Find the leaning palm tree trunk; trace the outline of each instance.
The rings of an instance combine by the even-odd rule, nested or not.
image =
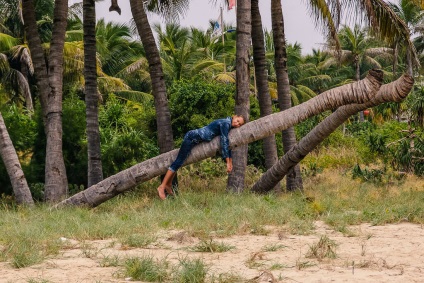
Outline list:
[[[252,28],[252,40],[254,60],[255,72],[260,112],[261,117],[263,117],[272,114],[272,106],[268,83],[267,66],[265,55],[265,49],[264,36],[261,17],[258,4],[259,0],[251,0]],[[263,139],[263,149],[265,157],[265,165],[267,169],[271,168],[278,159],[275,135],[271,135]]]
[[[385,102],[399,102],[405,98],[412,88],[414,80],[409,75],[404,75],[396,81],[382,86],[375,97],[369,101],[362,104],[354,104],[342,106],[324,120],[303,138],[282,157],[272,168],[262,175],[260,179],[252,187],[251,191],[259,193],[265,193],[269,191],[295,166],[308,154],[336,129],[341,125],[352,115],[367,108],[376,106]]]
[[[89,187],[101,181],[103,178],[100,141],[100,136],[98,114],[98,106],[99,98],[97,86],[96,34],[95,28],[96,24],[95,1],[93,0],[83,0],[83,18],[84,40],[84,68],[85,90],[84,88],[86,107],[86,123],[87,143],[88,165],[88,181],[87,186]]]
[[[33,205],[34,203],[25,177],[23,172],[16,152],[9,135],[2,116],[0,112],[0,155],[4,163],[9,176],[11,181],[12,186],[16,201],[18,204],[22,204]]]
[[[334,109],[340,106],[353,103],[364,103],[372,98],[372,94],[380,87],[382,78],[382,71],[371,70],[366,78],[358,82],[338,87],[327,91],[311,99],[304,103],[282,112],[269,115],[248,123],[241,127],[232,130],[229,135],[230,143],[230,148],[234,149],[241,146],[279,132],[305,120],[310,117],[327,110]],[[148,180],[165,173],[169,166],[177,156],[178,150],[171,151],[140,163],[118,173],[59,203],[57,207],[68,205],[83,205],[95,207],[119,194],[124,192]],[[202,143],[194,147],[185,164],[186,165],[214,156],[219,152],[220,146],[219,136],[207,143]]]
[[[250,0],[239,0],[237,4],[237,29],[236,52],[236,99],[235,114],[244,116],[245,122],[249,121],[250,103],[249,99],[250,93],[249,50],[250,50],[251,38],[251,4]],[[239,150],[232,153],[233,163],[233,172],[229,175],[227,185],[227,190],[237,193],[241,192],[244,188],[245,176],[245,172],[247,165],[247,158],[248,148],[247,144],[243,144]]]
[[[271,3],[272,12],[271,12],[273,36],[275,49],[275,68],[277,80],[277,85],[278,99],[280,111],[288,110],[291,106],[291,98],[289,80],[287,68],[287,59],[288,61],[285,35],[283,14],[282,11],[281,0],[272,0]],[[299,165],[294,167],[286,179],[286,188],[288,191],[292,191],[296,189],[303,189],[303,184]],[[284,151],[286,153],[296,144],[296,138],[294,128],[290,127],[282,132],[282,139]]]

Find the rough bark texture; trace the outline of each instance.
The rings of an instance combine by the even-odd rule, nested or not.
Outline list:
[[[0,155],[4,163],[11,182],[15,199],[18,204],[23,204],[32,205],[34,204],[31,193],[22,169],[16,152],[5,125],[3,117],[0,112]]]
[[[237,28],[236,51],[236,85],[235,114],[244,116],[245,122],[249,122],[250,103],[249,99],[250,91],[249,87],[250,83],[249,54],[251,39],[251,4],[250,0],[239,0],[237,4]],[[233,172],[228,176],[227,190],[238,193],[244,190],[245,172],[247,165],[247,157],[248,147],[246,143],[240,147],[240,149],[232,153],[233,165]]]
[[[361,81],[335,88],[315,97],[300,105],[291,108],[283,112],[275,113],[248,123],[239,128],[231,130],[229,135],[230,143],[230,148],[235,149],[241,146],[279,132],[322,112],[327,110],[334,109],[340,106],[353,103],[364,103],[372,98],[372,93],[379,88],[382,76],[382,71],[371,70],[368,76]],[[165,173],[170,165],[179,153],[177,149],[140,163],[120,172],[61,202],[56,207],[69,205],[88,206],[95,207],[119,194],[128,190],[139,184]],[[187,165],[219,154],[220,145],[219,136],[208,143],[202,143],[194,147],[190,155],[185,163]]]
[[[63,51],[67,22],[68,0],[56,0],[55,2],[52,37],[50,48],[48,70],[37,28],[34,5],[33,0],[23,0],[23,12],[26,34],[34,66],[35,75],[37,82],[43,114],[47,142],[46,149],[45,180],[45,196],[47,201],[54,202],[61,200],[66,196],[68,189],[66,171],[63,158],[62,147],[62,95],[63,61]]]
[[[33,0],[22,0],[22,9],[24,21],[24,25],[29,48],[31,52],[31,56],[34,68],[34,75],[36,79],[38,88],[38,93],[43,114],[44,127],[46,127],[47,106],[47,102],[48,96],[50,89],[48,82],[47,66],[45,59],[41,41],[38,32],[37,28],[37,24],[35,14],[35,9]]]
[[[251,0],[252,28],[252,38],[253,52],[255,71],[256,82],[258,94],[257,93],[260,109],[260,115],[263,117],[272,114],[272,103],[269,91],[267,69],[267,64],[265,54],[265,49],[264,36],[261,17],[259,9],[259,0]],[[271,135],[263,139],[263,148],[265,159],[265,165],[267,169],[272,167],[278,159],[275,135]]]
[[[67,196],[68,188],[66,170],[63,157],[62,144],[62,137],[63,133],[62,126],[62,97],[63,75],[63,53],[67,23],[68,0],[56,0],[55,2],[52,37],[50,47],[48,72],[49,76],[50,93],[48,97],[47,114],[47,134],[45,180],[45,199],[49,202],[58,202]]]
[[[135,23],[145,50],[146,55],[149,65],[149,69],[152,85],[152,90],[154,98],[154,104],[156,113],[157,135],[159,150],[160,153],[164,153],[173,150],[174,144],[171,120],[171,114],[169,109],[164,76],[159,52],[143,5],[143,1],[130,0],[130,4],[133,17]],[[178,178],[177,175],[173,178],[172,187],[176,193],[178,190]],[[164,176],[161,176],[162,181]]]
[[[339,108],[333,113],[325,119],[303,138],[269,170],[261,176],[261,177],[252,187],[251,191],[259,193],[264,193],[268,192],[296,165],[328,136],[348,119],[352,115],[367,108],[373,107],[385,102],[399,102],[405,98],[413,87],[413,79],[409,76],[403,76],[396,81],[382,86],[375,97],[366,103],[346,105]]]
[[[156,117],[158,137],[158,142],[160,153],[168,152],[174,148],[174,144],[171,123],[171,115],[169,110],[164,76],[159,52],[143,5],[143,1],[134,0],[130,0],[132,15],[137,27],[140,38],[144,47],[149,65],[149,71],[151,78],[152,86],[152,90],[154,98],[154,102],[156,113]]]
[[[291,106],[291,100],[290,87],[287,66],[287,55],[285,35],[283,14],[282,11],[281,0],[272,0],[271,3],[272,12],[271,12],[273,35],[275,50],[275,66],[277,81],[277,85],[278,99],[280,111],[288,110]],[[286,190],[291,191],[303,188],[303,184],[300,170],[300,166],[295,166],[286,179]],[[284,151],[286,154],[296,143],[296,138],[294,128],[292,127],[282,131],[282,139]]]
[[[87,143],[88,165],[88,187],[97,183],[103,180],[101,154],[99,125],[98,114],[98,99],[96,53],[96,33],[95,28],[96,24],[95,1],[93,0],[83,0],[83,15],[84,43],[84,68],[85,90],[84,88],[86,107],[86,123]]]

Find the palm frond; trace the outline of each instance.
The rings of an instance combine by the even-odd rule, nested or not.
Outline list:
[[[14,37],[4,33],[0,33],[0,51],[6,51],[10,49],[14,46],[18,44],[19,40],[18,39]]]
[[[340,0],[327,0],[329,1],[321,0],[309,0],[310,13],[315,19],[316,25],[322,27],[324,32],[327,33],[328,31],[327,37],[333,39],[336,49],[336,50],[340,50],[340,45],[339,40],[337,34],[338,27],[340,23],[341,9]]]
[[[115,91],[114,93],[118,98],[133,102],[135,102],[141,104],[146,104],[147,102],[151,102],[153,99],[152,95],[148,93],[137,91],[128,90],[124,91]]]
[[[235,72],[227,72],[225,73],[220,73],[215,76],[214,79],[215,80],[219,82],[226,83],[234,83],[236,82],[235,77]]]

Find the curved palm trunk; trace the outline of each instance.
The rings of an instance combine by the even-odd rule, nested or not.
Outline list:
[[[148,60],[155,106],[158,136],[158,141],[160,153],[164,153],[173,149],[174,145],[171,123],[171,115],[169,110],[164,77],[160,55],[146,14],[143,5],[143,1],[130,0],[131,9],[134,21],[135,21],[141,40],[145,49],[147,60]]]
[[[142,1],[130,0],[131,11],[144,48],[149,65],[149,69],[152,85],[152,90],[154,98],[154,103],[156,114],[157,131],[158,133],[157,139],[160,153],[164,153],[173,150],[174,144],[171,120],[171,114],[168,105],[168,101],[166,92],[166,88],[162,66],[160,55],[157,47],[155,41]],[[178,188],[178,178],[177,175],[173,178],[172,186],[175,192]],[[161,176],[162,181],[164,176]]]
[[[355,80],[358,81],[360,80],[360,60],[359,55],[355,55],[355,62],[354,60],[355,68]],[[364,115],[363,111],[360,111],[359,114],[359,120],[360,122],[364,122]]]
[[[97,83],[96,38],[96,33],[95,28],[96,24],[95,1],[93,0],[83,0],[83,18],[84,40],[84,73],[85,85],[86,119],[87,146],[88,160],[88,187],[89,187],[99,182],[103,179],[101,155],[100,138],[98,115],[98,98]]]
[[[397,39],[394,44],[393,55],[394,56],[393,61],[393,78],[396,78],[397,76],[398,61],[399,51],[399,44]]]
[[[367,108],[373,107],[385,102],[400,102],[406,97],[412,88],[413,84],[413,79],[409,76],[404,76],[396,81],[381,87],[376,96],[376,97],[365,103],[359,104],[346,105],[339,108],[318,125],[303,138],[269,170],[261,176],[261,177],[254,185],[250,191],[260,193],[265,193],[269,191],[297,164],[308,154],[326,138],[341,125],[352,115]]]
[[[280,111],[288,110],[291,106],[291,98],[289,81],[287,69],[287,56],[285,35],[283,14],[282,11],[281,0],[271,0],[271,7],[272,11],[271,13],[273,33],[273,37],[275,49],[275,66],[277,81],[277,85],[278,99]],[[287,175],[286,182],[286,190],[291,191],[304,188],[299,164],[293,168],[293,170]],[[296,138],[294,128],[292,127],[282,131],[282,139],[284,151],[286,154],[296,143]]]
[[[26,33],[26,38],[28,42],[29,48],[31,52],[31,56],[34,68],[34,75],[36,79],[38,88],[38,92],[41,106],[43,114],[43,118],[45,129],[47,124],[46,120],[47,114],[47,104],[48,94],[50,91],[50,87],[48,83],[48,78],[47,67],[45,59],[41,41],[38,32],[36,19],[35,14],[35,9],[33,0],[22,0],[22,9],[24,21],[24,25]],[[47,129],[44,130],[47,132]]]
[[[249,87],[250,83],[249,54],[251,39],[251,4],[250,0],[239,0],[237,4],[237,28],[236,51],[236,85],[235,114],[244,116],[245,122],[249,121],[250,103],[249,99],[250,91]],[[233,166],[233,172],[229,175],[227,185],[227,190],[236,193],[243,191],[245,179],[245,172],[247,164],[247,158],[248,146],[246,144],[241,146],[238,150],[232,152]]]
[[[231,130],[229,135],[230,143],[230,147],[233,149],[276,133],[293,126],[298,123],[307,119],[324,111],[336,108],[343,105],[353,103],[364,103],[372,98],[371,94],[379,88],[383,72],[379,71],[371,70],[369,74],[364,80],[332,89],[321,94],[300,105],[291,108],[285,111],[269,115],[248,123],[239,128]],[[139,184],[165,173],[170,165],[178,154],[178,150],[174,150],[133,166],[106,179],[84,191],[78,193],[57,205],[57,207],[68,205],[84,205],[95,207],[119,194],[128,190]],[[219,136],[208,143],[202,143],[194,147],[185,164],[186,165],[214,156],[219,152],[220,146]]]
[[[0,155],[4,163],[10,179],[15,197],[15,199],[18,204],[22,204],[33,205],[34,203],[25,177],[17,155],[14,147],[9,135],[2,116],[0,112]]]
[[[406,54],[407,56],[407,74],[411,76],[413,76],[413,67],[412,56],[410,48],[407,48]]]
[[[46,140],[45,189],[45,197],[47,201],[54,202],[61,200],[67,195],[68,189],[66,170],[63,159],[62,144],[62,105],[63,51],[67,22],[68,0],[56,0],[55,2],[52,37],[48,62],[48,71],[46,65],[43,51],[37,29],[33,0],[23,0],[23,13],[27,38],[31,52],[40,93],[40,99],[43,110],[45,124]]]
[[[263,117],[272,114],[272,105],[269,91],[267,71],[267,65],[265,55],[265,47],[264,36],[261,17],[259,9],[259,0],[252,0],[251,3],[252,25],[252,40],[254,60],[256,82],[258,93],[258,98],[260,109],[260,115]],[[272,167],[278,159],[275,135],[271,135],[263,139],[263,149],[265,157],[265,165],[267,169]]]

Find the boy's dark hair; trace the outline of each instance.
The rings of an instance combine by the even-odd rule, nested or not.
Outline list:
[[[246,117],[245,119],[244,115],[238,114],[234,114],[234,116],[237,116],[242,118],[245,124],[247,122]]]

